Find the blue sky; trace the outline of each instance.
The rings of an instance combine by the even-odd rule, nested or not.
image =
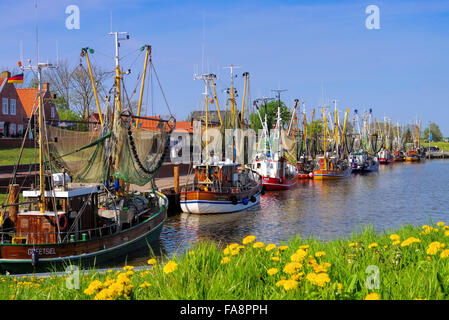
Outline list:
[[[132,40],[122,42],[122,56],[132,53],[123,61],[123,68],[131,67],[132,73],[127,82],[130,92],[135,85],[135,76],[142,70],[143,56],[137,59],[136,49],[147,42],[153,46],[153,60],[170,106],[178,120],[185,120],[189,112],[199,108],[203,84],[193,80],[194,65],[198,65],[201,72],[202,46],[204,38],[206,70],[218,74],[218,90],[226,88],[229,82],[229,71],[223,67],[230,64],[241,66],[236,72],[240,76],[245,70],[251,73],[251,97],[271,96],[271,89],[280,87],[289,90],[283,94],[283,100],[290,106],[295,98],[306,101],[308,111],[322,103],[322,98],[339,100],[339,110],[373,108],[376,118],[388,117],[405,125],[418,117],[425,127],[430,120],[439,124],[445,136],[449,136],[449,1],[222,1],[158,1],[120,0],[58,1],[38,0],[38,23],[41,61],[55,61],[57,40],[60,58],[78,64],[80,48],[87,46],[95,48],[93,62],[113,70],[113,41],[109,35],[111,11],[114,31],[129,31]],[[0,66],[15,66],[19,56],[21,40],[25,58],[30,57],[35,61],[36,53],[34,0],[22,0],[20,7],[16,1],[2,0],[0,4],[0,27],[2,34],[0,49]],[[365,26],[365,8],[372,3],[380,8],[380,30],[368,30]],[[79,30],[66,30],[66,7],[73,4],[79,5],[81,22]],[[161,95],[157,93],[154,98],[155,114],[167,114]],[[243,81],[240,77],[235,81],[242,97]],[[225,98],[220,92],[222,106]]]

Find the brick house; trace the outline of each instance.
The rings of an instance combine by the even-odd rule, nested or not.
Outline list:
[[[34,119],[37,119],[38,92],[38,88],[27,88],[19,89],[12,83],[8,83],[7,80],[11,75],[8,71],[2,71],[0,78],[0,137],[22,137],[25,132],[28,121],[33,115],[33,109],[35,115]],[[56,107],[52,101],[52,96],[49,89],[49,83],[43,83],[43,101],[46,120],[59,120],[59,116]]]

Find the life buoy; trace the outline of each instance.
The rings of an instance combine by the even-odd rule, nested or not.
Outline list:
[[[232,196],[231,199],[233,205],[237,205],[238,203],[237,197],[236,196]]]
[[[66,215],[64,214],[60,215],[59,214],[59,218],[58,216],[60,230],[65,230],[67,226],[68,220]],[[62,225],[61,222],[61,217],[64,218],[64,222]]]
[[[255,203],[257,200],[255,196],[253,194],[250,199],[251,202]]]
[[[243,204],[246,205],[247,205],[249,201],[248,198],[243,198],[242,201]]]

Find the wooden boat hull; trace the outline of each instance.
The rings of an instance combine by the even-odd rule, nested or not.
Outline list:
[[[264,189],[268,191],[281,190],[288,190],[292,189],[297,186],[298,180],[296,179],[291,179],[293,180],[287,179],[282,179],[267,177],[262,177],[262,184]]]
[[[167,218],[168,199],[163,195],[158,193],[159,197],[163,197],[165,203],[157,213],[136,225],[117,233],[99,238],[83,241],[47,244],[4,244],[0,245],[0,272],[21,273],[31,271],[39,271],[59,269],[69,265],[78,265],[83,267],[92,266],[129,253],[143,247],[146,247],[159,238],[163,225]],[[34,248],[38,253],[38,264],[35,269],[32,265],[31,254]]]
[[[393,161],[393,159],[391,158],[379,158],[379,163],[382,164],[391,164]]]
[[[408,157],[408,155],[405,159],[406,162],[419,162],[421,159],[418,157]]]
[[[394,160],[394,162],[402,162],[406,161],[405,157],[395,157]]]
[[[201,214],[208,214],[229,213],[242,211],[259,204],[262,190],[262,184],[259,184],[258,186],[246,192],[232,194],[206,191],[187,191],[181,192],[180,203],[181,208],[184,213]]]
[[[316,170],[313,172],[314,176],[314,179],[319,180],[337,179],[349,177],[350,176],[352,172],[352,167],[351,169],[350,167],[343,171],[335,170]]]

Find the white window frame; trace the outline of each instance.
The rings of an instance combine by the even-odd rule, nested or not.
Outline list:
[[[24,128],[23,124],[18,124],[17,128],[17,132],[20,136],[21,135],[23,134],[23,130]]]
[[[10,114],[12,115],[16,115],[16,99],[10,99]]]
[[[8,115],[8,98],[2,98],[2,114],[4,115]]]

